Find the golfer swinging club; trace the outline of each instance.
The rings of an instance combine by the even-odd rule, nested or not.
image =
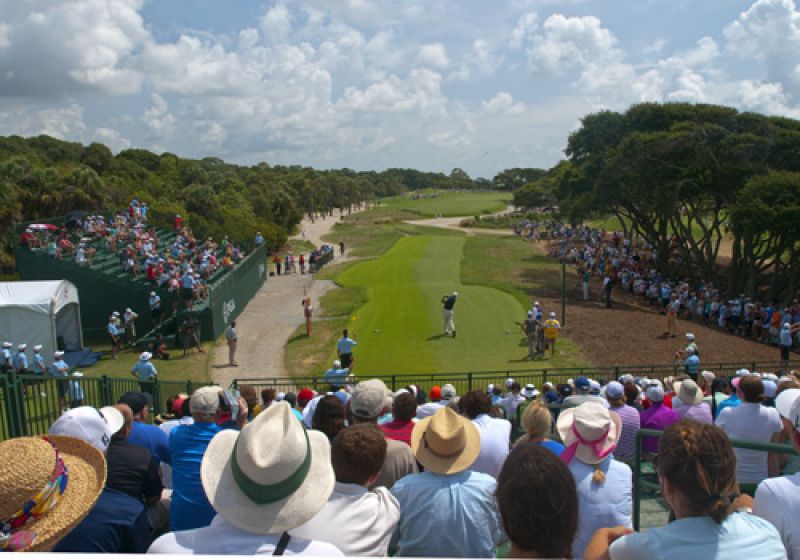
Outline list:
[[[456,335],[456,330],[453,318],[453,310],[458,293],[454,291],[451,295],[446,295],[442,296],[443,311],[444,319],[444,330],[446,335],[452,334],[454,338]]]

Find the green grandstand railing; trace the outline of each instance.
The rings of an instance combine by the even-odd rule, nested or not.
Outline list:
[[[532,383],[539,389],[544,382],[563,383],[578,376],[586,376],[611,380],[616,379],[625,374],[663,379],[665,377],[682,373],[682,366],[673,364],[653,364],[609,367],[538,368],[439,373],[400,373],[380,374],[358,373],[354,374],[355,379],[382,379],[393,392],[410,384],[416,384],[427,391],[434,385],[453,384],[459,394],[475,389],[485,389],[489,383],[500,384],[505,389],[505,380],[510,377],[523,384]],[[248,378],[233,379],[232,386],[248,385],[253,386],[259,391],[264,388],[273,388],[277,391],[294,391],[299,388],[304,387],[321,390],[329,386],[323,375],[300,377]],[[775,371],[781,369],[800,368],[800,359],[789,363],[779,362],[721,363],[701,363],[700,368],[712,371],[718,375],[731,376],[740,368],[745,367],[753,371]]]
[[[72,405],[72,397],[78,395],[73,384],[77,383],[83,396],[80,404],[93,406],[98,408],[115,404],[125,392],[141,390],[138,381],[132,376],[127,378],[103,377],[78,377],[54,378],[50,376],[26,375],[9,372],[0,374],[0,440],[15,437],[41,434],[46,433],[49,427],[61,414],[58,392],[58,381],[67,383],[67,406]],[[190,380],[180,381],[165,381],[155,380],[153,387],[152,416],[163,412],[164,402],[168,396],[180,393],[191,394],[194,389],[202,385]]]
[[[644,437],[661,437],[664,431],[648,429],[641,429],[637,432],[633,470],[633,526],[636,531],[640,530],[642,490],[646,489],[656,492],[660,492],[660,484],[643,479],[643,473],[655,475],[655,468],[651,462],[643,461],[642,441]],[[734,448],[769,452],[791,455],[800,455],[791,445],[756,441],[751,440],[731,439],[731,443]],[[756,488],[754,484],[740,483],[740,492],[752,494]]]

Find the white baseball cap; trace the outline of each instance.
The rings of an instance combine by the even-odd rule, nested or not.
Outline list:
[[[686,333],[686,338],[690,340],[694,340],[695,336],[693,333]]]
[[[64,353],[63,351],[55,351],[54,353],[54,357],[58,358],[63,357]]]
[[[13,347],[13,344],[11,342],[5,341],[7,342],[3,342],[2,346],[5,348],[9,348]]]
[[[456,291],[455,291],[451,294],[454,296],[458,296],[458,292]]]
[[[789,420],[792,424],[795,430],[800,431],[800,389],[791,388],[783,391],[778,395],[775,401],[775,407],[781,416]]]
[[[556,313],[551,311],[549,314],[549,317],[554,318],[556,317]]]
[[[101,451],[105,452],[114,433],[119,430],[124,423],[122,415],[116,408],[112,413],[107,407],[102,412],[92,406],[82,406],[65,411],[53,424],[48,431],[49,435],[76,437],[85,441]]]
[[[33,350],[38,352],[39,351],[44,347],[40,344],[36,344],[38,345],[33,346]]]
[[[18,345],[18,350],[25,350],[27,347],[28,346],[24,343]]]

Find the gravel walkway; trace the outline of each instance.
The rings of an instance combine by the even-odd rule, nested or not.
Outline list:
[[[228,367],[228,349],[223,337],[217,341],[212,362],[212,380],[225,388],[236,378],[282,377],[286,375],[283,369],[285,347],[291,335],[304,321],[301,302],[307,293],[311,294],[313,305],[318,309],[320,297],[335,286],[333,282],[325,280],[316,280],[310,275],[293,274],[280,276],[270,276],[237,319],[238,347],[236,357],[239,367]],[[322,237],[328,233],[337,221],[338,217],[328,217],[316,220],[313,224],[305,218],[299,227],[305,234],[305,239],[318,247],[323,244]],[[333,263],[345,262],[349,257],[335,256]],[[301,233],[294,238],[304,239]]]

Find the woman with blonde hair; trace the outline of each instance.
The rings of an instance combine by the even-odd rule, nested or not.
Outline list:
[[[632,527],[632,475],[630,467],[614,459],[612,454],[615,449],[621,433],[622,425],[619,415],[608,410],[601,401],[584,403],[574,408],[562,410],[557,422],[557,430],[566,448],[560,457],[568,466],[576,482],[579,504],[579,523],[578,532],[573,542],[572,551],[576,558],[582,558],[587,544],[597,530],[606,527],[617,526]]]
[[[534,401],[526,407],[521,420],[521,427],[527,432],[514,443],[515,448],[529,443],[541,445],[559,457],[564,450],[564,445],[556,441],[549,439],[552,427],[552,416],[549,408],[538,401]]]
[[[585,550],[585,558],[593,560],[609,558],[616,560],[639,558],[699,558],[708,559],[741,558],[775,559],[786,558],[786,553],[777,530],[767,521],[749,513],[752,500],[747,496],[740,496],[736,475],[736,459],[733,448],[726,434],[718,427],[687,420],[682,420],[665,428],[656,465],[664,498],[674,514],[674,520],[663,527],[649,529],[645,532],[633,533],[625,526],[598,530]]]

